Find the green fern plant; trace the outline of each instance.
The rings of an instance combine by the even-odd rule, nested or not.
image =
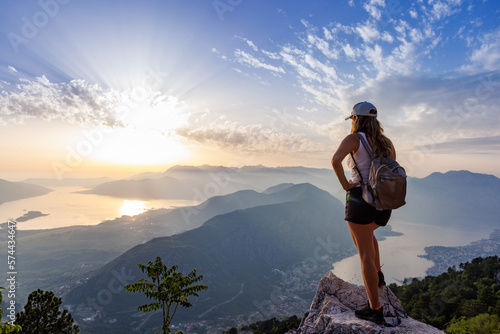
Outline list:
[[[198,293],[202,290],[207,290],[208,286],[200,284],[192,285],[204,279],[202,275],[197,275],[195,268],[188,275],[184,276],[179,272],[177,272],[178,266],[174,265],[169,268],[163,263],[161,258],[157,257],[155,262],[148,261],[148,265],[137,264],[141,271],[147,275],[149,279],[140,279],[139,282],[125,285],[125,290],[128,292],[142,293],[148,298],[156,301],[151,303],[142,305],[136,309],[142,312],[153,312],[162,309],[163,319],[162,330],[163,334],[171,332],[170,325],[179,305],[183,307],[187,308],[192,306],[188,298],[192,296],[198,297]]]

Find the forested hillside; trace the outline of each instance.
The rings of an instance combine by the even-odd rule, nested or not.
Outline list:
[[[389,286],[401,301],[409,316],[415,319],[432,325],[441,329],[445,329],[450,333],[479,333],[470,327],[481,318],[481,327],[485,330],[488,325],[496,328],[487,327],[487,333],[498,333],[500,329],[498,321],[500,314],[500,286],[496,280],[497,273],[500,269],[500,258],[496,256],[484,258],[478,258],[464,264],[460,264],[459,268],[452,267],[446,272],[438,276],[428,276],[423,279],[417,279],[405,280],[404,284],[400,286],[393,284]],[[461,326],[463,331],[454,331]],[[469,327],[468,331],[463,328]]]

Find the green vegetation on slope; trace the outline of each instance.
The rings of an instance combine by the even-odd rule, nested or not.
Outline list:
[[[463,317],[459,319],[453,319],[451,325],[446,329],[447,333],[454,334],[500,334],[500,321],[498,315],[482,314],[475,317],[467,319],[468,318]]]
[[[274,317],[263,321],[258,321],[244,326],[240,329],[233,327],[228,330],[224,331],[223,334],[252,333],[259,334],[284,334],[293,329],[297,329],[300,325],[301,319],[294,315],[293,316],[286,318],[280,320]]]
[[[448,271],[438,276],[428,276],[420,280],[415,278],[409,283],[406,279],[403,285],[399,286],[393,283],[389,286],[401,301],[409,316],[415,319],[432,325],[443,330],[453,322],[449,329],[451,334],[451,329],[461,325],[468,319],[472,319],[483,314],[500,316],[500,285],[495,282],[495,274],[500,268],[500,260],[498,256],[484,258],[480,257],[459,266],[463,270],[458,270],[454,267],[448,269]],[[495,318],[488,318],[487,322],[495,322]],[[476,318],[474,322],[484,321]],[[474,320],[469,320],[470,326]]]

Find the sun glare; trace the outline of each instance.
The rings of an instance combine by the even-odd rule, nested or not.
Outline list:
[[[148,203],[144,201],[132,200],[124,200],[124,201],[120,209],[120,214],[123,215],[133,216],[136,215],[143,213],[147,210],[146,203]]]
[[[153,165],[175,163],[180,160],[188,158],[192,155],[185,145],[181,143],[175,133],[176,129],[187,124],[189,115],[183,103],[173,96],[166,96],[154,91],[147,91],[141,99],[124,112],[119,113],[118,121],[122,122],[123,127],[111,129],[103,137],[102,141],[95,148],[92,153],[92,158],[98,161],[126,165]]]
[[[164,136],[160,133],[155,131],[149,131],[145,129],[125,129],[116,129],[106,136],[101,144],[95,148],[95,153],[92,155],[93,159],[104,162],[128,165],[154,165],[170,163],[174,163],[179,160],[187,158],[191,155],[188,149],[174,138],[168,136]]]

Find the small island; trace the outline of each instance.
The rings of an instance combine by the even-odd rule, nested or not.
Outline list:
[[[14,220],[16,223],[21,222],[23,222],[40,217],[47,216],[50,214],[43,214],[42,212],[38,211],[29,211],[22,216],[15,219]],[[0,229],[4,229],[7,228],[8,224],[8,222],[5,222],[0,224]],[[4,238],[0,238],[0,241],[4,240],[2,239]]]
[[[40,217],[44,216],[48,216],[50,214],[43,214],[42,212],[38,211],[28,211],[27,213],[22,216],[14,220],[17,222],[22,222],[26,221]]]

